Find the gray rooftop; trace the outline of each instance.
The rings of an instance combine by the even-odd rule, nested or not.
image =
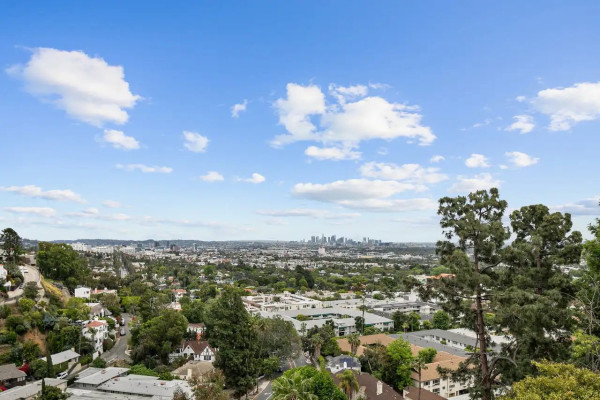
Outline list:
[[[82,389],[78,388],[68,388],[66,392],[70,395],[68,399],[71,400],[147,400],[150,398],[146,396],[130,395],[126,395],[119,393],[110,393],[93,390]]]
[[[421,336],[413,335],[414,331],[410,333],[402,334],[390,334],[389,336],[395,339],[401,338],[416,346],[423,348],[433,348],[440,352],[444,352],[452,354],[457,356],[461,356],[465,357],[469,355],[467,352],[461,349],[442,344],[438,341],[434,341],[425,339]]]
[[[80,356],[79,354],[71,350],[67,350],[62,352],[54,354],[51,355],[52,363],[54,365],[60,364],[71,360],[76,358]],[[41,357],[40,360],[46,360],[46,357]]]
[[[75,382],[78,385],[99,385],[113,378],[126,374],[130,370],[127,368],[108,367],[104,369],[97,369],[90,374],[86,374],[83,378],[81,373],[78,378]]]
[[[3,365],[0,365],[0,380],[6,380],[19,378],[27,376],[26,375],[26,373],[16,368],[15,364],[7,364]]]
[[[27,399],[36,395],[41,392],[41,380],[40,380],[24,386],[20,386],[12,388],[6,391],[0,393],[0,400],[14,400]],[[47,386],[57,386],[63,383],[66,385],[66,381],[61,379],[45,378],[45,382]]]
[[[159,398],[172,399],[175,392],[178,389],[191,396],[192,391],[188,383],[182,380],[177,380],[167,381],[155,379],[148,379],[153,377],[130,375],[125,377],[120,377],[114,378],[98,386],[98,390],[106,392],[146,396],[156,396]]]

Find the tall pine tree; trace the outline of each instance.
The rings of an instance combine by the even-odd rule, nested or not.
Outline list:
[[[459,321],[461,326],[472,329],[477,334],[477,344],[470,357],[451,373],[453,379],[472,383],[471,397],[489,400],[493,398],[493,391],[497,384],[498,369],[498,360],[490,351],[489,327],[485,317],[490,303],[496,278],[495,269],[501,262],[499,251],[509,236],[508,228],[503,225],[502,220],[507,203],[499,198],[498,190],[493,188],[488,191],[483,190],[472,193],[467,196],[447,197],[440,199],[438,213],[442,217],[440,222],[447,240],[438,242],[436,251],[441,257],[442,264],[449,268],[454,276],[431,280],[422,288],[421,293],[424,298],[436,297],[446,310]]]
[[[514,357],[517,366],[504,364],[502,376],[508,383],[518,380],[536,371],[530,361],[543,359],[560,362],[568,360],[571,337],[576,321],[569,306],[575,294],[575,289],[569,276],[558,267],[567,264],[579,263],[582,249],[582,234],[577,231],[571,232],[572,223],[570,214],[550,213],[548,207],[541,205],[530,205],[514,211],[510,214],[511,226],[516,239],[504,251],[504,265],[499,274],[499,287],[494,297],[495,321],[499,328],[510,333],[511,341],[510,345],[504,347],[504,355]]]

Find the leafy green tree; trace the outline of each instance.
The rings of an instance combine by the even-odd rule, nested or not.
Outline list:
[[[32,376],[37,380],[42,379],[48,377],[54,377],[48,375],[48,369],[46,361],[38,359],[33,359],[29,364],[29,369]]]
[[[340,387],[345,394],[348,400],[352,400],[354,393],[359,390],[359,384],[357,380],[353,370],[349,370],[347,369],[336,375],[340,382],[339,381],[338,387]]]
[[[106,368],[107,364],[106,361],[99,357],[95,358],[90,365],[93,367],[98,368]]]
[[[90,275],[87,267],[84,261],[74,249],[69,245],[62,243],[55,243],[41,242],[38,245],[37,260],[37,265],[41,273],[46,277],[53,279],[64,281],[68,288],[72,291],[76,285],[87,281]]]
[[[258,356],[262,358],[277,357],[278,363],[288,359],[295,359],[299,355],[301,347],[301,341],[299,336],[292,323],[279,317],[273,318],[260,318],[254,321],[254,326],[257,331],[258,349]]]
[[[208,374],[204,381],[195,385],[194,390],[194,396],[195,400],[229,400],[229,396],[227,394],[224,390],[224,377],[222,371],[216,370]]]
[[[300,380],[308,380],[308,393],[316,395],[317,400],[346,400],[346,397],[342,391],[337,387],[328,371],[321,371],[311,366],[306,366],[287,370],[289,371],[284,372],[283,377],[293,379],[298,376]]]
[[[495,269],[501,262],[499,251],[509,236],[509,229],[503,225],[502,220],[507,203],[499,198],[498,190],[493,188],[488,191],[482,190],[471,193],[467,196],[447,197],[440,199],[438,213],[441,217],[440,223],[447,241],[438,242],[436,251],[441,257],[441,262],[451,270],[453,277],[430,280],[421,291],[423,299],[438,297],[445,310],[461,321],[461,325],[477,332],[478,344],[471,356],[452,373],[454,379],[459,380],[473,379],[472,395],[483,400],[492,400],[494,387],[499,384],[496,379],[499,373],[496,363],[491,361],[489,334],[490,327],[486,323],[484,317],[486,306],[492,297],[495,279]],[[456,244],[450,241],[456,239]]]
[[[5,228],[0,235],[0,248],[5,252],[7,260],[12,263],[16,263],[18,261],[18,257],[23,251],[22,243],[22,239],[14,229],[10,228]]]
[[[204,310],[204,303],[199,300],[195,300],[188,303],[189,304],[182,305],[182,311],[190,323],[198,323],[203,322],[204,318],[203,316]]]
[[[258,349],[257,333],[252,325],[250,317],[243,304],[240,290],[227,286],[222,292],[220,297],[209,303],[205,321],[209,343],[214,347],[219,349],[214,365],[224,371],[226,386],[234,390],[236,396],[240,397],[253,387],[261,361],[256,357]]]
[[[533,362],[539,373],[535,376],[530,376],[512,385],[512,391],[507,395],[502,397],[503,400],[600,400],[600,380],[597,373],[584,369],[578,368],[571,364],[552,363],[544,362]]]
[[[185,317],[175,310],[164,309],[160,315],[144,323],[139,327],[132,329],[131,337],[133,348],[131,354],[132,359],[138,363],[142,362],[148,365],[152,365],[156,359],[166,365],[169,360],[169,354],[176,348],[180,346],[187,330],[188,322]]]
[[[113,315],[117,316],[121,314],[121,307],[120,300],[117,294],[111,293],[105,293],[100,296],[99,300],[102,305],[110,311]]]
[[[89,318],[90,308],[85,304],[85,299],[81,298],[71,297],[66,302],[65,316],[73,321],[82,320],[86,320]]]
[[[40,395],[38,396],[38,400],[64,400],[68,398],[68,394],[62,392],[60,388],[53,386],[49,386],[45,385],[45,381],[42,379],[42,389]]]
[[[24,297],[18,300],[18,302],[20,311],[24,313],[27,313],[32,311],[35,305],[35,301],[25,297]]]
[[[28,340],[23,343],[23,348],[22,355],[23,359],[26,363],[30,363],[30,362],[39,358],[42,354],[41,350],[38,344],[32,340]]]
[[[448,330],[451,326],[450,317],[448,313],[442,310],[439,310],[434,313],[432,320],[433,326],[436,329]]]
[[[507,329],[514,339],[510,346],[505,346],[504,355],[515,358],[516,366],[503,362],[501,375],[505,381],[511,383],[535,372],[531,360],[568,361],[572,333],[576,323],[570,305],[575,295],[575,289],[569,276],[560,270],[559,265],[579,263],[582,249],[582,236],[580,232],[571,232],[572,223],[570,214],[550,213],[548,207],[541,205],[530,205],[514,211],[510,214],[511,226],[516,238],[505,250],[503,256],[505,267],[500,271],[498,282],[499,287],[491,301],[494,311],[493,322],[503,329]]]
[[[451,272],[449,268],[440,265],[433,268],[432,268],[431,272],[430,272],[432,276],[437,276],[443,274],[447,274]]]
[[[35,301],[36,300],[38,295],[39,289],[36,282],[30,281],[25,284],[23,291],[23,295],[27,298]]]
[[[586,368],[596,372],[600,371],[600,340],[597,336],[586,334],[582,331],[578,331],[574,334],[575,338],[572,343],[572,362],[577,366]]]
[[[422,360],[426,363],[432,363],[434,360],[437,354],[437,350],[433,348],[422,348],[418,353],[417,358],[423,359]]]
[[[395,311],[392,315],[392,319],[394,323],[394,330],[397,332],[404,331],[405,333],[409,326],[409,322],[408,324],[409,319],[408,314],[404,313],[400,311]]]
[[[388,360],[386,368],[384,371],[384,379],[387,383],[400,390],[402,390],[412,384],[411,371],[411,367],[413,358],[410,344],[406,341],[402,339],[397,339],[388,346],[387,350]]]

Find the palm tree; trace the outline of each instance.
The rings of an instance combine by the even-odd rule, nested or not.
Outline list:
[[[360,339],[358,335],[358,334],[355,333],[348,336],[348,342],[351,347],[351,352],[352,356],[356,356],[357,350],[361,343]]]
[[[424,370],[428,369],[426,360],[424,358],[420,353],[418,356],[413,359],[411,365],[411,369],[418,374],[418,400],[422,399],[421,398],[421,376],[422,370]]]
[[[319,361],[322,345],[323,347],[324,341],[323,337],[319,334],[314,334],[310,339],[314,349],[313,356],[313,363],[318,369],[319,365]]]
[[[344,392],[349,400],[352,399],[353,393],[359,390],[359,385],[355,375],[353,371],[348,369],[336,375],[336,376],[340,381],[338,385]]]
[[[301,375],[296,373],[290,377],[283,376],[273,381],[272,390],[273,388],[273,395],[272,400],[317,400],[318,398],[316,395],[310,392],[311,379],[309,378],[303,379]]]

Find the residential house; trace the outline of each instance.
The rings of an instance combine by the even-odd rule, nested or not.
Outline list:
[[[50,355],[52,363],[56,370],[66,370],[79,362],[80,355],[72,349]],[[41,357],[40,360],[46,361],[46,357]]]
[[[187,294],[187,291],[184,289],[173,289],[172,291],[174,296],[174,300],[178,302],[182,298]]]
[[[403,400],[403,396],[390,386],[373,376],[367,373],[360,373],[353,370],[359,385],[359,390],[353,397],[353,399],[361,396],[365,397],[369,400]],[[336,374],[331,374],[336,385],[339,385],[340,381]]]
[[[5,386],[3,387],[10,388],[16,386],[21,386],[25,384],[26,373],[16,368],[15,364],[7,364],[3,365],[0,365],[0,386]]]
[[[341,355],[336,357],[328,356],[326,359],[326,367],[330,372],[334,374],[346,369],[350,369],[360,373],[361,369],[361,364],[358,358],[353,357],[348,355]]]
[[[194,380],[198,382],[203,382],[207,381],[209,374],[215,370],[213,363],[208,362],[196,361],[189,361],[179,368],[175,369],[172,374],[180,379],[189,381]]]
[[[83,336],[92,342],[92,345],[94,346],[94,350],[93,359],[103,353],[103,344],[104,340],[108,338],[108,323],[105,321],[99,320],[96,318],[90,322],[85,325],[82,331]]]
[[[169,358],[171,362],[177,358],[182,357],[191,358],[195,361],[214,362],[216,354],[216,349],[212,348],[207,341],[201,341],[193,340],[191,341],[183,341],[181,347],[174,352],[169,355]]]
[[[7,271],[3,266],[4,265],[0,264],[0,282],[2,282],[6,281],[8,272]]]
[[[95,302],[97,303],[89,303],[85,304],[90,308],[90,317],[93,318],[104,318],[104,317],[112,315],[112,313],[100,303]]]
[[[172,302],[166,305],[167,310],[168,309],[171,309],[177,311],[181,311],[182,309],[181,304],[178,302]]]
[[[74,292],[74,296],[77,298],[85,298],[89,299],[90,297],[91,292],[91,288],[82,286],[79,286],[75,288]]]
[[[14,387],[3,392],[0,392],[0,400],[30,400],[37,399],[41,392],[42,388],[42,381],[40,380],[27,385]],[[65,380],[49,378],[45,378],[45,385],[48,387],[57,387],[63,391],[67,388],[67,381]]]

